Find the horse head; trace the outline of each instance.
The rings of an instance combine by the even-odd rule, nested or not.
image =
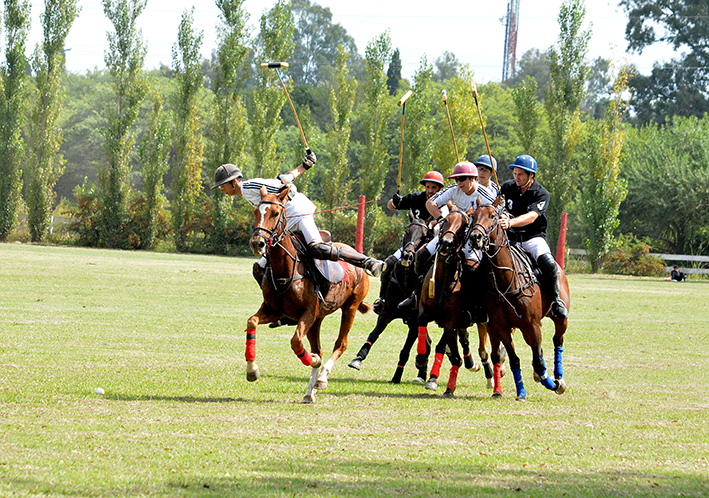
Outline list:
[[[487,253],[491,240],[496,243],[501,234],[501,229],[499,225],[500,216],[504,206],[500,201],[499,196],[492,205],[479,206],[474,213],[471,220],[472,226],[469,238],[472,248],[481,250]]]
[[[441,256],[446,257],[457,254],[464,242],[466,229],[469,222],[469,217],[464,211],[458,210],[453,210],[447,215],[441,228],[439,239],[438,251]]]
[[[250,246],[252,251],[255,256],[264,256],[269,246],[279,243],[285,234],[285,205],[288,201],[288,194],[291,187],[283,188],[276,194],[268,194],[265,184],[260,191],[261,201],[255,209],[255,218],[254,231],[250,240]]]
[[[410,223],[404,233],[402,245],[401,265],[408,268],[414,261],[416,252],[423,244],[429,240],[431,231],[426,223],[422,220],[418,218],[409,210]]]

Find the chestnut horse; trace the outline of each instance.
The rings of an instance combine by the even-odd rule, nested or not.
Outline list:
[[[428,353],[427,324],[433,320],[444,329],[443,338],[436,349],[434,363],[426,388],[433,390],[437,389],[437,381],[446,347],[452,364],[446,391],[443,396],[452,397],[456,388],[458,371],[462,363],[457,344],[458,338],[465,330],[465,326],[461,327],[461,314],[464,308],[464,296],[462,292],[462,255],[461,250],[465,241],[466,229],[469,223],[469,217],[464,211],[452,210],[446,217],[442,225],[434,264],[425,275],[419,304],[417,362],[420,363],[420,358]]]
[[[294,236],[286,228],[285,205],[288,201],[289,188],[285,188],[277,195],[267,193],[264,186],[260,192],[262,200],[255,210],[255,221],[254,232],[250,240],[252,252],[258,256],[265,256],[268,261],[266,275],[261,284],[263,302],[257,312],[248,319],[246,334],[246,362],[247,380],[254,381],[260,376],[255,360],[255,333],[258,325],[274,322],[284,316],[298,322],[290,347],[303,364],[312,368],[310,379],[303,403],[314,403],[316,390],[325,390],[334,364],[347,348],[347,339],[357,311],[364,313],[371,311],[372,306],[364,301],[369,289],[369,280],[363,269],[355,267],[346,262],[338,262],[344,268],[344,278],[338,283],[330,283],[326,292],[321,292],[322,288],[307,271],[293,240]],[[338,310],[342,310],[339,333],[331,356],[323,366],[320,336],[321,325],[324,317]],[[312,352],[305,350],[303,340],[307,336]]]
[[[504,208],[499,197],[492,206],[479,207],[473,215],[470,240],[474,248],[482,250],[483,254],[481,269],[486,273],[489,287],[485,297],[486,310],[489,317],[488,328],[492,349],[492,358],[494,374],[494,396],[502,396],[499,371],[500,367],[498,349],[500,342],[505,346],[516,385],[517,400],[526,400],[526,392],[522,379],[519,358],[516,354],[512,338],[513,330],[518,327],[532,351],[532,363],[536,379],[547,388],[561,395],[566,391],[566,383],[563,378],[562,356],[564,337],[568,324],[568,318],[559,318],[551,315],[551,302],[546,292],[542,290],[532,269],[529,258],[517,247],[510,245],[506,231],[500,227],[499,220]],[[542,349],[542,319],[545,315],[549,317],[555,325],[554,346],[554,380],[548,377]],[[570,298],[568,282],[563,269],[559,268],[559,279],[560,295],[569,310]]]

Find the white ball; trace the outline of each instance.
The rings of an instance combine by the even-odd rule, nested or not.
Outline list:
[[[103,395],[105,391],[104,390],[103,388],[99,387],[97,389],[96,387],[95,393],[98,395]]]

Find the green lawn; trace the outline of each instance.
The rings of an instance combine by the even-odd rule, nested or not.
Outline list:
[[[527,403],[516,403],[511,376],[503,378],[504,398],[492,400],[482,372],[461,371],[455,399],[446,399],[409,382],[416,372],[409,364],[402,385],[389,385],[406,329],[397,321],[374,347],[359,373],[346,366],[375,324],[376,314],[358,315],[345,356],[335,365],[328,390],[318,392],[316,405],[301,405],[309,372],[289,349],[291,329],[260,327],[257,336],[257,360],[263,377],[255,384],[245,381],[244,326],[261,301],[251,274],[252,259],[0,244],[0,496],[354,496],[449,497],[472,496],[709,496],[709,281],[670,283],[659,279],[571,275],[572,308],[564,355],[568,391],[561,397],[532,382],[531,355],[519,334],[517,339],[528,396]],[[325,349],[330,348],[336,336],[338,313],[323,325]],[[552,322],[545,320],[547,363],[552,359]],[[371,303],[379,291],[375,280],[368,299]],[[447,380],[448,364],[444,363],[441,380]]]

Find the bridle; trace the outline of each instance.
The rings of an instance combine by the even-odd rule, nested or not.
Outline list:
[[[415,252],[418,248],[416,243],[412,239],[405,243],[406,237],[406,232],[404,237],[402,249],[402,253],[409,252]],[[424,232],[423,241],[427,240],[429,227],[422,220],[416,219],[409,224],[409,228],[414,226],[418,226],[423,228]]]
[[[283,203],[275,201],[266,201],[262,200],[259,204],[259,206],[263,204],[275,205],[282,208],[279,214],[278,221],[273,229],[269,229],[259,225],[254,227],[252,237],[261,237],[266,243],[269,248],[280,243],[285,236],[286,232],[283,228],[286,219],[285,214],[285,206]]]
[[[499,226],[500,215],[502,208],[495,208],[495,215],[492,223],[489,228],[486,229],[482,223],[478,222],[471,226],[468,233],[466,236],[466,240],[472,236],[473,232],[479,232],[482,237],[482,252],[490,258],[495,257],[502,247],[508,245],[508,242],[506,232],[503,231],[503,240],[502,244],[491,243],[491,235]],[[498,249],[491,255],[489,251],[490,246],[496,247]]]
[[[458,251],[462,246],[466,239],[465,233],[459,240],[459,234],[457,230],[452,230],[448,228],[439,234],[439,240],[438,244],[440,246],[444,236],[447,234],[451,234],[453,238],[453,246],[456,250],[452,253],[456,255]],[[449,213],[449,216],[454,213],[458,213],[464,217],[467,225],[470,221],[470,217],[463,210],[455,209]]]

